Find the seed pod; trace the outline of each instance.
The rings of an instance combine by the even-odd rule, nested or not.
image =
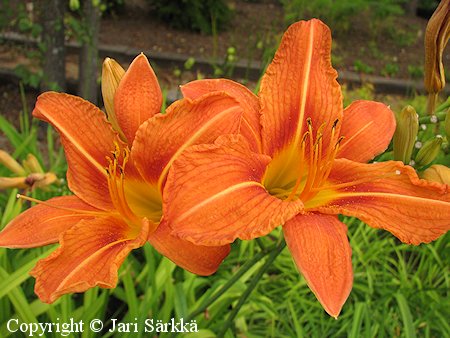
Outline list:
[[[427,165],[431,163],[436,157],[441,149],[441,145],[443,141],[443,137],[439,135],[437,135],[434,139],[428,140],[424,145],[419,151],[416,156],[415,161],[416,162],[418,167],[422,167]]]
[[[425,179],[429,181],[438,182],[438,183],[450,185],[450,168],[447,168],[449,167],[442,165],[436,164],[431,166],[427,169],[421,174],[421,178]]]
[[[418,131],[419,125],[418,116],[415,110],[412,106],[408,105],[398,114],[396,114],[397,125],[396,130],[394,134],[393,141],[394,159],[402,162],[408,164],[410,161],[413,149],[416,139]]]

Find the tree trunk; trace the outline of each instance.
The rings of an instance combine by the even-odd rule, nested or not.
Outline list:
[[[47,1],[40,1],[39,4],[43,29],[42,34],[42,39],[45,49],[43,63],[43,80],[41,84],[41,90],[66,90],[65,71],[65,46],[64,17],[66,6],[66,1],[62,0],[49,0]]]
[[[413,15],[411,16],[416,16],[419,3],[419,0],[410,0],[409,4],[407,4],[407,10],[408,14]]]
[[[99,66],[98,61],[98,41],[100,26],[101,11],[98,6],[94,6],[92,0],[85,0],[82,4],[82,13],[83,15],[82,20],[85,31],[85,36],[81,38],[83,39],[79,59],[79,95],[94,104],[97,104],[98,92],[98,70]]]

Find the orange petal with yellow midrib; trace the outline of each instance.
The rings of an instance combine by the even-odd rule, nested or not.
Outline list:
[[[371,160],[376,156],[382,153],[387,149],[395,131],[396,125],[394,114],[386,105],[377,102],[360,100],[352,103],[344,110],[344,115],[341,130],[341,135],[345,137],[341,143],[337,154],[337,158],[346,158],[353,161],[360,162],[367,162]]]
[[[151,184],[157,184],[160,190],[163,185],[171,165],[185,149],[192,145],[213,142],[219,135],[238,133],[242,114],[242,109],[232,97],[222,92],[209,94],[193,101],[188,99],[184,99],[176,102],[166,109],[166,114],[159,114],[148,120],[139,128],[131,153],[136,166],[145,180]]]
[[[256,152],[262,152],[261,136],[260,113],[260,106],[258,97],[254,94],[246,87],[241,84],[231,80],[225,79],[204,79],[190,82],[184,85],[180,86],[180,90],[185,98],[196,99],[206,94],[213,92],[221,91],[225,92],[236,99],[243,108],[243,117],[240,132],[248,141],[252,150]]]
[[[361,181],[354,185],[337,189],[333,194],[333,198],[323,206],[319,206],[313,209],[320,212],[330,214],[342,214],[357,217],[372,227],[386,230],[390,232],[404,243],[417,245],[435,240],[450,229],[450,195],[448,186],[438,183],[419,179],[413,168],[400,162],[391,161],[373,164],[365,164],[354,162],[344,159],[337,159],[329,178],[332,184],[344,184],[348,182]]]
[[[299,215],[288,221],[283,227],[284,236],[289,249],[299,270],[306,280],[308,285],[324,308],[327,313],[333,317],[337,318],[343,305],[348,297],[352,288],[353,278],[351,255],[351,249],[347,237],[347,227],[334,216],[310,213],[303,215]]]
[[[140,234],[132,234],[128,225],[121,220],[110,217],[87,220],[83,220],[62,234],[60,241],[61,246],[48,257],[39,261],[30,274],[36,278],[35,292],[43,302],[51,303],[64,294],[84,291],[95,286],[106,288],[112,288],[116,286],[118,279],[118,269],[131,250],[142,246],[146,241],[148,234],[148,221],[144,220]]]
[[[155,74],[148,60],[144,54],[140,54],[133,61],[122,78],[115,93],[114,100],[114,109],[117,120],[120,127],[127,139],[127,143],[131,145],[135,137],[136,132],[141,124],[154,115],[160,112],[162,101],[162,94]]]
[[[231,137],[225,136],[220,138],[212,145],[201,145],[190,147],[174,163],[166,184],[163,198],[165,219],[173,230],[174,234],[199,245],[221,245],[233,242],[236,238],[245,239],[253,239],[267,234],[302,210],[304,204],[300,201],[287,202],[270,195],[261,183],[267,164],[271,159],[267,156],[251,152],[242,137]]]
[[[94,105],[78,97],[66,94],[51,92],[46,92],[38,97],[33,116],[50,123],[59,132],[68,164],[67,180],[70,190],[87,203],[104,210],[113,210],[109,193],[105,168],[109,165],[105,157],[111,157],[111,152],[114,148],[114,142],[122,143],[107,121],[104,113]]]
[[[329,28],[319,20],[314,19],[309,21],[301,21],[290,26],[283,36],[281,43],[272,62],[268,67],[262,79],[259,94],[262,113],[261,119],[263,148],[264,153],[272,157],[287,147],[298,148],[304,134],[308,129],[306,123],[307,118],[311,118],[315,132],[325,123],[323,131],[324,135],[329,135],[335,119],[342,119],[342,96],[340,87],[336,80],[337,72],[332,68],[330,55],[331,49],[331,34]],[[328,146],[328,138],[324,138],[324,153]]]
[[[25,211],[11,221],[0,233],[0,246],[12,248],[29,248],[42,246],[58,242],[60,235],[65,231],[83,219],[91,219],[96,216],[88,213],[102,212],[98,209],[94,208],[75,196],[64,196],[53,198],[45,202],[46,204],[39,204]]]

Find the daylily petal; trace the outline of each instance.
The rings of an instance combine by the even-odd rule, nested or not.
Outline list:
[[[349,295],[352,288],[353,278],[351,255],[351,249],[347,237],[347,227],[334,216],[312,214],[299,215],[288,221],[283,228],[286,242],[298,268],[306,280],[309,286],[328,314],[335,318],[339,315],[342,307]]]
[[[114,97],[114,109],[119,126],[126,137],[129,145],[131,145],[135,137],[136,132],[142,123],[154,115],[160,112],[162,101],[162,94],[155,74],[144,54],[141,54],[134,59],[119,84]]]
[[[245,145],[245,140],[241,137],[233,140],[228,137],[221,137],[212,145],[202,145],[190,147],[174,163],[168,177],[164,192],[164,212],[165,218],[169,225],[174,230],[174,234],[200,245],[221,245],[233,242],[236,238],[245,239],[250,239],[265,235],[301,211],[303,206],[302,201],[289,202],[281,200],[269,194],[261,183],[267,164],[270,160],[268,156],[251,152]]]
[[[153,247],[160,253],[168,258],[179,266],[193,273],[204,276],[210,275],[216,272],[219,266],[225,258],[230,253],[230,246],[228,245],[212,247],[195,245],[171,234],[172,230],[168,227],[167,223],[163,221],[158,227],[156,231],[150,234],[148,240]]]
[[[12,248],[26,248],[37,247],[58,242],[59,235],[83,219],[89,219],[93,218],[95,214],[88,214],[101,211],[90,206],[75,196],[64,196],[53,198],[45,202],[45,204],[40,204],[28,209],[12,220],[0,233],[0,246]]]
[[[111,156],[111,152],[114,148],[114,142],[120,143],[120,140],[107,121],[104,113],[94,105],[78,97],[66,94],[52,92],[48,92],[39,96],[32,116],[48,122],[56,128],[60,135],[65,152],[68,165],[67,179],[70,190],[86,202],[99,208],[107,210],[113,209],[110,198],[105,168],[109,166],[105,156]]]
[[[61,246],[48,257],[39,261],[30,274],[36,278],[35,292],[43,302],[51,303],[64,294],[84,291],[95,286],[106,288],[112,288],[116,286],[118,277],[116,272],[130,251],[143,245],[148,237],[148,221],[144,220],[142,229],[139,234],[133,234],[128,225],[119,219],[109,218],[97,218],[93,220],[83,220],[65,232],[60,239]]]
[[[220,135],[225,134],[238,133],[242,111],[236,100],[223,92],[209,94],[193,101],[185,99],[176,102],[166,109],[166,115],[158,114],[144,123],[138,131],[131,152],[137,168],[149,184],[157,184],[161,189],[171,165],[184,149],[194,144],[211,143]]]
[[[231,80],[225,79],[204,79],[190,82],[180,87],[182,93],[185,98],[196,99],[203,95],[213,92],[221,91],[225,92],[236,99],[243,108],[243,115],[240,133],[245,137],[249,143],[252,150],[256,152],[262,152],[261,139],[260,112],[260,106],[258,97],[247,88],[241,84]]]
[[[332,68],[330,59],[331,43],[331,34],[329,28],[318,20],[314,19],[306,22],[302,21],[291,25],[284,35],[279,48],[273,60],[262,79],[259,95],[263,114],[261,118],[263,146],[264,153],[273,156],[288,146],[296,149],[307,129],[306,120],[309,116],[316,131],[325,122],[324,135],[329,133],[335,120],[342,118],[342,96],[340,87],[336,80],[337,72]],[[326,148],[328,140],[324,138],[324,148]]]
[[[341,129],[341,135],[345,137],[340,146],[337,158],[346,158],[358,162],[367,162],[386,150],[392,138],[395,131],[396,125],[394,114],[386,105],[377,102],[360,100],[354,102],[344,110],[343,123]]]
[[[450,195],[448,186],[437,183],[419,179],[413,168],[394,161],[372,164],[363,164],[339,158],[335,163],[329,179],[337,184],[345,184],[350,181],[352,186],[330,188],[333,192],[326,206],[313,208],[318,211],[329,214],[342,214],[357,217],[372,227],[385,229],[405,243],[417,245],[435,240],[450,229]]]

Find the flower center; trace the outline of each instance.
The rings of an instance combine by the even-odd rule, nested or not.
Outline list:
[[[301,199],[307,209],[323,205],[337,197],[338,191],[361,184],[375,181],[402,174],[400,170],[385,174],[355,179],[347,182],[341,182],[329,179],[334,162],[344,137],[339,135],[338,125],[340,121],[336,119],[326,136],[324,132],[326,125],[322,123],[315,133],[312,122],[309,117],[307,121],[307,129],[303,135],[300,145],[296,147],[290,146],[275,156],[269,165],[263,179],[263,184],[270,194],[280,199],[289,201]]]
[[[304,201],[311,199],[318,194],[320,188],[327,180],[332,168],[333,162],[339,149],[340,144],[344,138],[338,136],[337,128],[339,120],[335,120],[328,135],[324,135],[325,123],[321,124],[315,133],[311,118],[306,119],[307,129],[302,137],[299,147],[290,147],[274,157],[267,170],[263,182],[270,194],[284,200],[291,200],[300,199]]]
[[[142,218],[145,217],[151,221],[156,225],[160,222],[162,215],[162,198],[160,193],[140,180],[134,180],[130,177],[125,178],[125,168],[129,158],[129,150],[127,147],[123,149],[122,154],[117,143],[116,147],[112,154],[112,158],[107,158],[109,165],[106,169],[109,189],[111,200],[115,208],[127,223],[131,226],[136,227],[140,227]]]

